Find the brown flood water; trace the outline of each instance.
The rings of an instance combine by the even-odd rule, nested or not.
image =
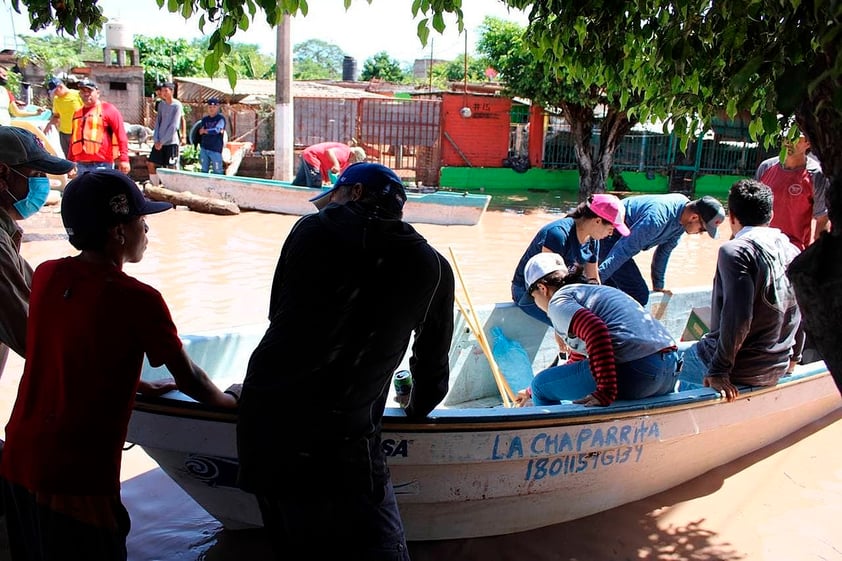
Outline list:
[[[581,520],[511,536],[409,545],[414,559],[556,559],[560,560],[657,559],[733,560],[740,559],[842,559],[842,538],[838,538],[842,509],[842,454],[838,451],[842,427],[837,413],[783,441],[665,493]],[[265,320],[272,274],[280,248],[296,217],[258,213],[227,217],[204,215],[180,209],[148,218],[150,243],[142,263],[126,266],[127,272],[158,288],[168,303],[181,334]],[[270,560],[261,531],[227,532],[167,478],[141,450],[134,448],[125,453],[123,469],[123,498],[132,518],[128,557],[133,561],[172,560]],[[537,229],[559,215],[496,211],[487,213],[477,227],[415,226],[448,260],[452,249],[474,305],[508,300],[511,272]],[[667,288],[706,285],[712,281],[718,245],[730,236],[726,225],[717,241],[704,236],[684,236],[671,258],[667,276]],[[63,235],[56,210],[46,210],[23,223],[27,233],[22,251],[33,266],[45,260],[74,253]],[[12,355],[0,385],[0,420],[7,420],[22,368],[22,359]],[[641,269],[647,272],[651,252],[637,256]],[[0,539],[0,560],[7,556]]]

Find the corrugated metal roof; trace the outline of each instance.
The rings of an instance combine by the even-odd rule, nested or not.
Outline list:
[[[203,102],[212,97],[217,97],[228,103],[258,103],[262,100],[273,97],[275,93],[275,80],[238,79],[234,93],[226,79],[220,78],[184,77],[177,77],[173,79],[177,86],[178,99],[184,102]],[[354,88],[336,86],[320,82],[304,81],[294,81],[292,88],[293,97],[343,98],[347,99],[392,97],[368,92]]]

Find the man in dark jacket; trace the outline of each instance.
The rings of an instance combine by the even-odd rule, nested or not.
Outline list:
[[[774,386],[801,358],[803,338],[797,336],[801,318],[794,292],[786,273],[788,265],[799,251],[779,229],[769,227],[773,212],[773,197],[771,189],[763,183],[752,180],[740,180],[731,187],[728,199],[729,217],[734,238],[720,246],[712,294],[711,330],[685,351],[682,378],[717,390],[730,402],[740,394],[737,385]]]
[[[449,369],[448,356],[453,327],[454,277],[449,263],[401,218],[406,195],[399,177],[381,164],[358,163],[345,170],[332,189],[313,201],[321,212],[300,218],[286,239],[275,272],[270,301],[269,328],[250,359],[242,393],[237,431],[241,488],[255,494],[278,559],[290,551],[317,551],[326,558],[375,559],[390,551],[392,559],[408,559],[404,532],[380,439],[382,417],[393,375],[413,339],[410,367],[414,383],[406,411],[408,417],[423,418],[444,398],[448,388]]]

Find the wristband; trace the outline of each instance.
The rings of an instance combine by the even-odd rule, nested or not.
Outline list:
[[[236,403],[239,404],[240,402],[240,396],[235,392],[230,390],[226,390],[222,393],[230,395],[234,397]]]

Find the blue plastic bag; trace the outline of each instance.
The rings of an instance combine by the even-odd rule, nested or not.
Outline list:
[[[500,327],[496,326],[490,330],[493,339],[492,348],[492,353],[500,371],[509,384],[512,390],[516,393],[520,390],[529,387],[533,377],[532,362],[523,346],[517,341],[507,338]]]

